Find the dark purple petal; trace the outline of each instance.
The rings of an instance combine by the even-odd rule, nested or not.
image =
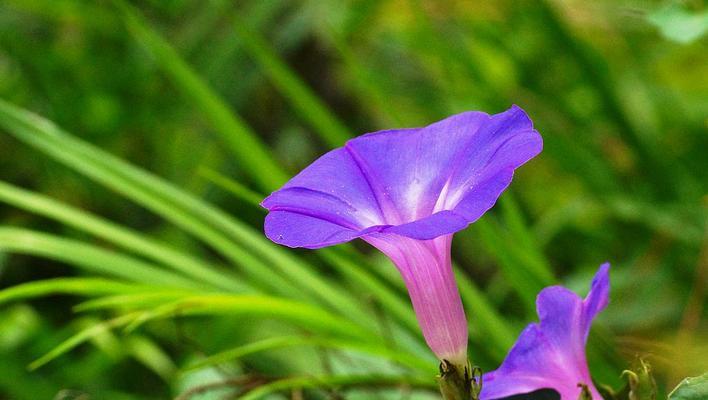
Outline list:
[[[585,300],[564,287],[556,286],[546,288],[538,295],[537,306],[540,323],[530,325],[524,330],[499,369],[484,375],[481,397],[484,400],[496,399],[546,388],[555,389],[561,396],[561,400],[577,400],[580,393],[579,382],[589,387],[594,398],[602,399],[591,381],[585,354],[585,346],[592,319],[608,304],[609,290],[609,263],[601,266],[596,274],[589,293]]]

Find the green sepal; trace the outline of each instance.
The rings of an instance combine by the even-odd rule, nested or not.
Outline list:
[[[642,359],[638,359],[636,367],[632,370],[625,370],[621,375],[627,379],[629,389],[627,399],[630,400],[655,400],[657,395],[657,386],[652,374],[650,366]]]
[[[656,400],[657,396],[657,387],[651,371],[650,365],[642,359],[638,359],[632,369],[623,371],[622,375],[626,380],[626,384],[618,392],[606,385],[596,385],[601,395],[604,400]]]
[[[478,400],[481,389],[482,375],[481,370],[477,367],[471,367],[468,361],[465,366],[457,366],[444,359],[439,366],[440,374],[438,380],[441,393],[444,400]]]

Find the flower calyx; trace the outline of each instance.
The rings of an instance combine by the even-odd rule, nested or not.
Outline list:
[[[438,378],[441,393],[444,400],[479,400],[479,396],[482,386],[482,373],[480,367],[471,367],[469,362],[462,366],[454,364],[447,360],[443,360],[439,365],[440,374]]]

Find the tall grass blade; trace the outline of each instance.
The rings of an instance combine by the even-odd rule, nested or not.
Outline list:
[[[140,292],[153,290],[155,286],[131,284],[113,280],[98,278],[54,278],[18,284],[0,291],[0,306],[15,301],[19,301],[57,294],[64,294],[84,296],[97,296],[114,294]]]
[[[193,295],[147,310],[137,318],[126,328],[130,331],[151,320],[180,316],[190,316],[194,315],[205,316],[255,316],[261,318],[275,318],[288,321],[305,330],[351,338],[365,342],[380,342],[378,336],[354,323],[349,318],[333,314],[322,308],[295,301],[268,296],[242,295]]]
[[[39,368],[73,349],[91,339],[107,332],[122,325],[127,324],[137,316],[134,314],[128,314],[97,324],[91,326],[70,337],[48,352],[41,357],[30,363],[28,367],[31,371]]]
[[[0,100],[0,125],[17,138],[38,149],[47,155],[133,200],[204,241],[225,256],[228,260],[241,267],[258,287],[267,288],[273,292],[297,296],[299,291],[281,276],[274,273],[268,265],[235,243],[228,237],[205,222],[201,215],[197,217],[184,206],[201,211],[207,209],[213,219],[229,219],[225,214],[214,210],[199,200],[168,183],[73,137],[62,131],[51,122]],[[175,200],[179,201],[181,206],[175,205]]]
[[[145,262],[123,254],[103,249],[99,247],[73,240],[20,228],[0,227],[0,247],[1,251],[39,256],[67,263],[92,273],[117,277],[128,281],[186,288],[202,288],[205,287],[184,277],[164,270]]]
[[[265,339],[237,347],[215,354],[185,368],[183,372],[214,366],[264,351],[299,346],[311,346],[359,352],[382,357],[423,373],[431,373],[434,365],[426,360],[422,360],[409,354],[393,350],[386,347],[343,340],[300,336],[286,336]]]
[[[240,292],[249,291],[248,285],[232,275],[231,271],[221,270],[217,267],[208,264],[188,254],[158,242],[141,233],[97,217],[87,212],[72,207],[50,198],[24,190],[0,181],[0,201],[51,218],[78,229],[85,231],[119,246],[169,266],[196,281],[202,281],[221,289]]]
[[[253,183],[265,190],[273,190],[286,181],[286,175],[257,136],[245,122],[227,106],[225,102],[217,95],[181,57],[171,45],[150,28],[148,24],[131,5],[121,0],[112,1],[120,11],[123,19],[129,31],[137,40],[154,54],[159,64],[174,82],[176,87],[181,90],[185,98],[193,103],[212,124],[239,161],[242,171],[252,179]]]
[[[244,47],[248,52],[258,63],[263,71],[270,79],[276,87],[288,100],[300,115],[304,119],[313,127],[318,135],[331,147],[340,147],[351,135],[346,127],[306,84],[279,57],[275,51],[264,38],[250,28],[245,22],[235,23],[234,29]]]
[[[243,223],[233,219],[228,214],[179,189],[173,185],[77,139],[62,131],[52,123],[38,116],[12,106],[0,100],[0,125],[5,125],[11,134],[71,167],[132,199],[204,240],[249,274],[254,281],[276,293],[286,294],[291,297],[304,298],[303,288],[317,299],[355,318],[364,325],[370,324],[370,319],[351,296],[345,295],[337,284],[325,280],[315,273],[315,269],[299,260],[285,250],[270,242],[260,233]]]
[[[515,342],[516,338],[512,328],[508,324],[508,320],[504,319],[489,301],[482,291],[473,283],[471,279],[455,265],[455,275],[457,284],[459,288],[461,297],[467,311],[471,337],[476,343],[485,345],[483,350],[490,354],[494,359],[501,360]]]
[[[328,389],[357,388],[358,387],[365,388],[369,390],[388,388],[410,388],[427,390],[432,391],[436,389],[436,384],[434,380],[407,375],[390,375],[371,374],[367,375],[314,376],[287,378],[263,385],[240,397],[241,400],[255,400],[263,398],[278,392],[290,389],[313,389],[317,388]]]

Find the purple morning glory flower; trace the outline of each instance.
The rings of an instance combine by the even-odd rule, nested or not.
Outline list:
[[[452,234],[478,219],[492,206],[511,181],[515,169],[539,153],[543,142],[524,111],[516,105],[501,114],[491,115],[481,112],[464,112],[423,128],[387,130],[363,135],[322,156],[262,202],[262,206],[269,210],[265,223],[265,233],[274,242],[292,247],[319,248],[361,238],[385,253],[399,269],[407,286],[417,317],[427,343],[439,359],[461,366],[466,364],[467,324],[452,270],[450,252]]]
[[[593,384],[590,376],[585,353],[585,346],[592,321],[596,315],[607,306],[609,294],[609,263],[602,264],[593,280],[589,294],[583,299],[571,291],[561,286],[554,286],[546,288],[538,295],[536,308],[541,322],[530,324],[521,334],[499,369],[484,375],[481,396],[482,400],[498,399],[518,394],[527,393],[541,389],[553,389],[559,393],[561,400],[579,400],[582,390],[579,385],[586,385],[593,399],[603,399]]]

